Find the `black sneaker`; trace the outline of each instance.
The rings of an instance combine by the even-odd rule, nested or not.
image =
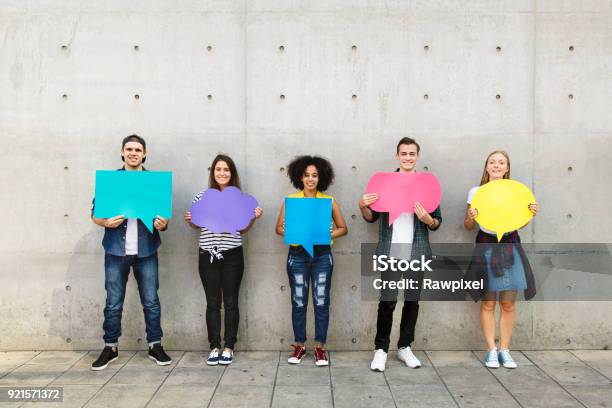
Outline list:
[[[172,363],[171,357],[166,354],[163,348],[160,343],[155,343],[149,350],[148,354],[150,359],[154,360],[157,364],[163,366],[168,365]]]
[[[97,360],[92,364],[91,369],[97,371],[105,369],[108,365],[110,363],[118,359],[118,349],[113,350],[113,347],[105,346],[103,350]]]

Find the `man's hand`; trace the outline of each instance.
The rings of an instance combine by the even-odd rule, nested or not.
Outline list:
[[[433,219],[429,213],[425,210],[421,203],[417,202],[414,207],[415,213],[420,221],[427,225],[431,225],[433,221]]]
[[[122,224],[124,222],[125,218],[123,215],[119,215],[114,217],[108,218],[106,218],[103,223],[103,226],[107,228],[116,228]]]
[[[155,219],[154,222],[154,227],[159,231],[163,230],[167,227],[168,223],[168,220],[167,220],[162,217],[158,215]]]

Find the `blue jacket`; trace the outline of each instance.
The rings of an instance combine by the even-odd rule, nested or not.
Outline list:
[[[125,256],[125,244],[128,221],[126,218],[122,224],[115,228],[105,228],[105,233],[102,241],[102,245],[106,253],[116,256]],[[140,219],[138,222],[138,253],[137,257],[142,258],[154,255],[161,244],[161,240],[158,229],[154,229],[152,234]],[[91,216],[93,217],[95,205],[95,197],[93,201]],[[117,170],[124,171],[124,167]]]

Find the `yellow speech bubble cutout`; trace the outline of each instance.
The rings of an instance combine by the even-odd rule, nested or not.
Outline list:
[[[499,243],[504,233],[516,230],[527,224],[533,216],[532,212],[528,209],[529,204],[536,202],[534,195],[527,186],[519,182],[508,179],[502,179],[490,182],[480,187],[475,193],[470,206],[477,209],[478,213],[476,220],[482,227],[496,232]]]

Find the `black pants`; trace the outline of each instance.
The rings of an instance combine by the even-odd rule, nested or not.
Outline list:
[[[382,349],[387,353],[390,345],[390,337],[393,320],[393,313],[398,301],[380,301],[378,306],[377,327],[377,331],[375,339],[375,349]],[[418,301],[409,301],[404,301],[401,318],[400,329],[400,337],[398,343],[398,348],[406,347],[410,346],[414,339],[415,328],[418,316],[419,305]]]
[[[221,315],[220,311],[222,302],[224,307],[224,324],[225,328],[224,337],[224,346],[233,350],[236,341],[239,321],[239,310],[238,306],[239,290],[244,270],[244,262],[242,246],[222,252],[223,259],[211,258],[211,254],[206,251],[200,250],[199,261],[199,273],[204,289],[207,303],[206,312],[206,321],[209,341],[211,349],[216,348],[221,348]]]

